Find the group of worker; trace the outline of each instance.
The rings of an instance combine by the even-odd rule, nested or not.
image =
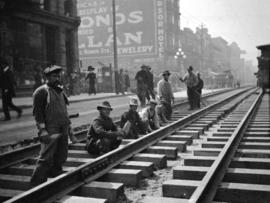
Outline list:
[[[47,82],[43,85],[36,89],[33,95],[33,112],[38,130],[38,134],[41,145],[41,149],[39,158],[31,179],[32,186],[38,185],[46,181],[48,177],[55,177],[64,172],[62,166],[67,159],[68,149],[68,137],[74,144],[79,140],[74,136],[67,110],[68,100],[63,90],[60,79],[62,68],[54,65],[46,68],[44,72]],[[120,126],[116,126],[109,114],[113,109],[108,101],[104,101],[96,107],[99,112],[99,116],[94,119],[88,131],[86,149],[91,155],[98,156],[107,153],[116,148],[120,145],[123,138],[134,139],[158,129],[171,118],[172,112],[172,105],[174,102],[174,98],[170,82],[169,83],[170,71],[167,70],[162,73],[163,78],[158,82],[157,89],[157,96],[153,92],[153,96],[149,100],[147,105],[141,105],[143,108],[138,112],[139,101],[135,98],[131,98],[129,104],[129,109],[121,115]],[[189,74],[182,79],[189,84],[191,75],[189,67]],[[138,79],[138,86],[140,86],[140,81]],[[144,100],[139,99],[143,103]],[[146,96],[148,93],[144,92]],[[137,73],[137,78],[139,77]],[[151,93],[149,93],[149,98]]]

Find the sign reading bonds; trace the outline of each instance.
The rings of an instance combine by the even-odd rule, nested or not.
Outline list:
[[[121,56],[159,56],[163,56],[164,52],[164,38],[165,40],[164,23],[165,18],[164,11],[164,0],[116,0],[116,16],[117,38],[118,54]],[[78,33],[79,37],[79,51],[81,59],[104,57],[112,56],[113,50],[113,39],[112,16],[112,0],[78,0],[78,14],[81,18],[81,22]]]

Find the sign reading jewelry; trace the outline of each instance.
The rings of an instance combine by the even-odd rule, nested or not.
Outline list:
[[[118,52],[119,56],[132,56],[155,57],[160,57],[164,55],[165,37],[165,27],[164,29],[165,21],[165,4],[163,0],[116,0],[116,18],[117,40]],[[104,57],[111,57],[113,52],[113,39],[112,16],[112,0],[78,0],[78,14],[81,18],[81,22],[78,33],[79,37],[79,48],[80,58],[84,59]]]

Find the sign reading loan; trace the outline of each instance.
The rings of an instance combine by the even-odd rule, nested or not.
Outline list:
[[[164,53],[164,43],[165,39],[164,24],[165,16],[164,12],[165,0],[116,0],[116,16],[117,38],[118,54],[121,56],[144,56],[142,57],[152,56],[161,57]],[[81,22],[78,33],[79,37],[79,51],[81,59],[105,57],[112,56],[113,50],[113,39],[112,16],[112,0],[78,0],[78,14],[81,18]]]

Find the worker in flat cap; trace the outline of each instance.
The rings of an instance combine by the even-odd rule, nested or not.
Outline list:
[[[94,67],[90,65],[89,67],[88,65],[88,71],[89,71],[85,79],[86,81],[88,78],[89,82],[89,88],[88,93],[89,95],[93,94],[96,95],[96,73],[94,72],[95,68]]]
[[[88,131],[87,138],[86,149],[90,155],[101,155],[111,151],[117,148],[121,143],[122,138],[125,136],[125,132],[122,130],[117,128],[113,121],[110,117],[110,113],[113,109],[108,101],[104,101],[96,107],[99,112],[99,117],[95,118],[90,127]]]
[[[78,142],[74,136],[71,126],[71,122],[68,115],[67,109],[68,101],[67,97],[63,91],[62,86],[60,82],[60,76],[62,69],[62,67],[54,65],[46,68],[44,71],[45,76],[47,80],[46,84],[43,85],[37,88],[33,94],[33,113],[38,131],[38,134],[41,145],[40,157],[38,158],[37,165],[33,173],[31,180],[31,184],[34,186],[38,185],[46,181],[48,177],[54,177],[62,173],[63,173],[62,164],[66,161],[67,157],[68,149],[68,138],[69,136],[72,142]]]
[[[190,107],[189,110],[193,110],[196,106],[196,87],[198,83],[199,82],[197,77],[194,73],[193,71],[193,67],[191,66],[189,66],[188,71],[183,77],[182,79],[180,76],[179,80],[186,83],[187,89],[187,94]]]
[[[174,102],[174,97],[171,85],[169,81],[170,73],[170,71],[169,70],[165,70],[162,74],[163,78],[158,82],[157,89],[159,99],[162,106],[162,110],[167,120],[168,120],[171,118],[172,112],[172,105]]]

